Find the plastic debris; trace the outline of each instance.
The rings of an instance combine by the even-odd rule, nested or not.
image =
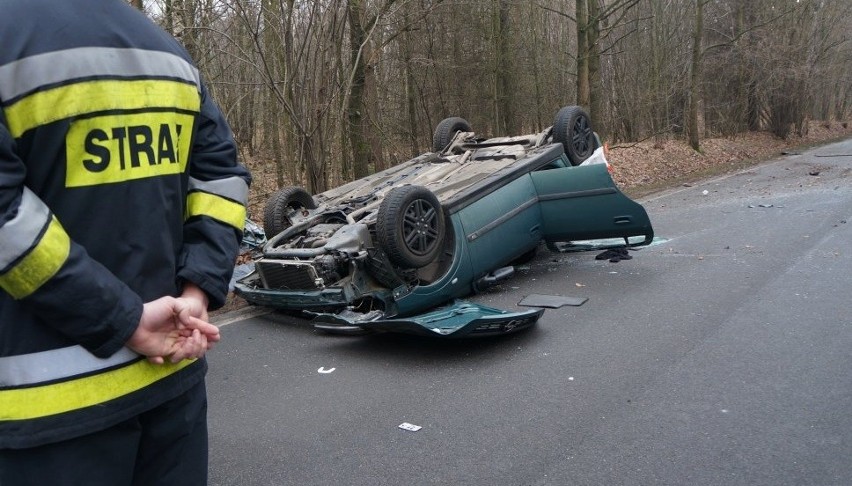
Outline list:
[[[598,254],[595,258],[597,260],[608,260],[613,263],[616,263],[622,260],[629,260],[633,258],[632,256],[628,254],[628,248],[616,248],[614,249],[607,250],[602,253]]]
[[[401,429],[410,431],[415,432],[420,430],[423,428],[420,426],[416,425],[406,422],[405,422],[397,426]]]
[[[331,367],[333,368],[325,369],[324,367],[320,367],[317,371],[319,372],[317,373],[325,374],[332,373],[336,368]]]
[[[517,304],[521,306],[534,307],[559,308],[563,306],[582,306],[589,298],[568,297],[562,296],[532,294],[525,297]]]
[[[254,262],[249,262],[244,264],[238,265],[235,268],[231,279],[229,283],[229,291],[233,291],[236,281],[246,276],[255,270],[255,266]]]
[[[241,244],[242,251],[258,249],[266,243],[267,239],[264,231],[260,226],[246,217],[243,233],[243,236]]]

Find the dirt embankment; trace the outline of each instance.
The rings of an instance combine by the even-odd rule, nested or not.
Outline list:
[[[780,140],[766,132],[750,132],[727,138],[706,139],[701,141],[701,153],[692,150],[684,140],[646,141],[633,144],[619,144],[610,147],[609,160],[613,167],[613,178],[622,189],[634,198],[643,196],[665,188],[687,183],[707,177],[738,170],[778,156],[785,152],[794,152],[809,146],[845,138],[852,137],[852,125],[844,122],[812,122],[805,137],[792,136],[787,140]],[[276,188],[263,186],[275,183],[275,177],[256,177],[252,191],[261,194],[271,193]],[[243,307],[248,304],[240,298],[230,294],[226,306],[212,314],[217,315]],[[252,215],[263,215],[258,198],[254,198],[248,214]]]
[[[661,189],[715,175],[733,171],[779,156],[785,152],[795,152],[806,147],[852,136],[852,125],[844,122],[812,122],[805,137],[792,136],[787,140],[781,140],[766,132],[749,132],[729,138],[706,139],[701,141],[701,154],[695,151],[683,140],[650,141],[633,144],[621,144],[610,147],[609,158],[614,170],[613,176],[619,186],[634,197],[650,193]]]

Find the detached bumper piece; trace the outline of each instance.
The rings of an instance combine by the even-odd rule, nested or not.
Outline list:
[[[539,309],[516,312],[510,312],[456,299],[453,303],[430,312],[413,316],[393,319],[378,319],[366,321],[338,314],[317,313],[314,328],[325,332],[341,334],[362,334],[366,332],[391,332],[444,338],[481,337],[513,333],[530,328],[537,322],[545,310]]]

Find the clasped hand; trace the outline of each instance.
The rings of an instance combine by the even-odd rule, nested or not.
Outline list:
[[[173,364],[185,359],[201,358],[220,338],[219,329],[214,325],[206,321],[206,306],[192,298],[167,296],[144,304],[142,316],[136,330],[126,344],[132,350],[147,357],[150,362],[162,365],[167,358]]]

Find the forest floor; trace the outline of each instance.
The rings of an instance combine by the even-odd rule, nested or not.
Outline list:
[[[691,183],[708,177],[737,171],[787,153],[800,151],[808,147],[846,138],[852,137],[852,124],[844,122],[811,122],[806,136],[790,135],[787,140],[781,140],[767,132],[749,132],[730,137],[705,139],[701,141],[701,152],[695,152],[683,139],[653,140],[634,143],[623,143],[610,146],[608,158],[613,168],[613,178],[622,190],[635,199],[668,188]],[[239,309],[248,305],[246,301],[230,293],[225,307],[212,313],[212,316]],[[271,193],[276,188],[260,186],[275,184],[275,177],[254,177],[252,192]],[[249,215],[262,215],[262,207],[249,207]],[[244,262],[248,258],[244,254],[237,262]]]
[[[846,138],[852,136],[852,123],[840,122],[811,122],[806,136],[790,135],[787,140],[782,140],[767,132],[746,132],[732,137],[703,139],[700,143],[701,153],[694,151],[685,140],[678,139],[619,144],[610,147],[608,159],[613,167],[613,177],[620,188],[634,198],[649,194],[670,187],[686,184],[715,175],[733,172],[771,159],[786,153],[797,152],[808,147]]]

